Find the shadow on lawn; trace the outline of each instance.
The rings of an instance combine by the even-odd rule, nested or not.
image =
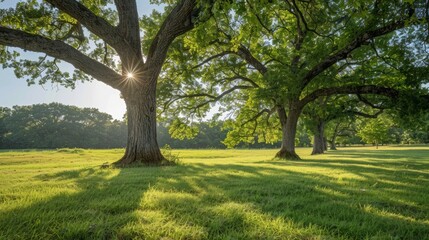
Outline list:
[[[413,155],[413,160],[428,160],[429,153],[429,149],[402,149],[399,147],[394,147],[395,150],[373,149],[364,151],[357,149],[342,149],[334,151],[330,151],[328,152],[331,156],[335,158],[343,159],[350,158],[348,159],[361,158],[365,158],[369,160],[378,160],[376,161],[383,160],[408,160]]]
[[[127,168],[119,170],[116,176],[111,171],[90,168],[74,171],[66,171],[51,175],[39,175],[38,179],[44,181],[63,181],[67,184],[76,184],[78,192],[58,195],[29,206],[3,213],[0,217],[0,226],[7,235],[22,238],[36,237],[75,239],[119,239],[142,238],[159,239],[163,237],[189,239],[275,239],[328,239],[337,237],[343,239],[362,239],[375,236],[379,239],[429,239],[429,210],[427,204],[429,198],[428,181],[427,164],[409,161],[407,166],[413,166],[411,170],[394,164],[393,160],[386,163],[381,157],[374,161],[330,160],[276,161],[262,162],[250,165],[231,164],[217,165],[196,164],[161,168]],[[325,168],[329,170],[350,173],[361,177],[358,179],[341,179],[332,174],[327,176],[317,172],[301,172],[289,166],[303,166],[307,168]],[[161,219],[148,218],[146,214],[153,214]],[[421,169],[411,164],[423,164]],[[160,229],[150,228],[153,223]]]
[[[216,219],[231,218],[230,220],[221,220],[226,223],[221,229],[212,226],[208,228],[208,236],[217,236],[218,232],[229,233],[233,236],[235,232],[251,232],[253,228],[258,231],[264,230],[250,222],[252,218],[248,211],[258,213],[253,218],[264,218],[272,220],[278,218],[291,222],[296,230],[307,227],[315,227],[324,238],[336,237],[362,239],[369,236],[378,236],[384,239],[429,239],[429,224],[427,223],[429,210],[426,204],[429,196],[429,192],[427,188],[410,178],[402,176],[401,181],[389,176],[390,172],[380,168],[375,174],[382,174],[381,178],[366,177],[358,183],[349,183],[318,174],[307,174],[263,166],[219,165],[214,167],[201,164],[196,164],[192,167],[204,171],[210,170],[225,173],[221,175],[207,173],[193,179],[191,183],[185,178],[176,184],[158,182],[157,186],[170,190],[183,191],[197,186],[196,192],[200,189],[206,189],[202,196],[191,203],[202,211],[198,214],[190,214],[185,211],[179,213],[181,217],[188,215],[189,219],[196,221],[208,214]],[[298,235],[294,237],[293,232],[280,235],[280,238],[311,238],[316,236]],[[231,202],[244,206],[241,210],[231,209],[229,214],[224,213]],[[238,225],[228,224],[236,218],[235,213],[243,215]],[[278,233],[269,230],[263,236],[269,238],[279,237]],[[362,169],[350,167],[348,171],[359,175]],[[207,203],[221,209],[207,211]],[[172,214],[178,210],[169,207],[166,214]],[[410,194],[416,194],[421,195],[418,202]],[[379,180],[387,182],[375,185]],[[335,166],[325,166],[335,170]],[[244,240],[253,236],[244,236]],[[413,218],[421,222],[411,220]],[[237,230],[234,226],[240,226]],[[283,163],[279,162],[277,166]]]
[[[111,169],[85,168],[85,169],[65,171],[53,174],[43,174],[34,178],[46,182],[47,188],[51,182],[64,182],[64,189],[70,188],[78,192],[66,191],[47,199],[43,199],[29,206],[4,212],[0,216],[0,237],[4,235],[8,239],[110,239],[114,236],[121,237],[119,230],[129,222],[134,220],[133,212],[139,207],[141,199],[145,191],[149,188],[150,184],[154,184],[158,176],[163,171],[159,170],[149,176],[136,174],[139,169],[126,169],[115,175]]]

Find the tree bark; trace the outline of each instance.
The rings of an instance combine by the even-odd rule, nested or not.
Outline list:
[[[324,138],[324,123],[323,121],[319,121],[317,124],[315,131],[314,138],[313,148],[312,155],[321,154],[325,153],[324,152],[325,147]]]
[[[337,135],[335,132],[331,140],[330,145],[330,150],[337,150],[336,145],[336,139]]]
[[[277,158],[280,158],[292,160],[299,160],[300,158],[295,151],[295,140],[297,124],[298,120],[301,110],[301,108],[297,106],[299,104],[291,104],[290,107],[289,114],[286,118],[286,113],[284,107],[279,107],[277,111],[279,116],[282,127],[282,143],[280,151],[276,155]]]
[[[330,150],[337,150],[335,140],[335,138],[331,138],[334,140],[332,142],[331,140],[330,146]]]
[[[330,150],[337,150],[336,145],[336,137],[337,137],[340,124],[341,123],[337,123],[334,130],[331,140],[330,145]]]
[[[156,165],[161,165],[165,163],[165,159],[161,154],[157,140],[156,123],[156,82],[150,81],[143,81],[135,79],[130,79],[130,84],[134,85],[129,87],[129,91],[125,91],[122,93],[124,97],[127,109],[128,133],[128,138],[126,150],[124,156],[115,164],[120,166],[133,164]]]
[[[325,145],[323,145],[325,153],[328,149],[328,141],[326,137],[327,136],[323,136],[323,143]]]

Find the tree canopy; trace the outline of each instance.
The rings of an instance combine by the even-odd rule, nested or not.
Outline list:
[[[421,71],[427,68],[427,27],[426,2],[392,1],[280,1],[246,1],[235,1],[227,10],[215,12],[213,17],[205,23],[204,33],[195,30],[182,38],[172,51],[171,59],[165,66],[166,74],[162,76],[160,92],[169,92],[174,94],[162,99],[165,114],[179,116],[179,120],[190,125],[194,119],[204,117],[213,106],[218,106],[233,120],[229,121],[231,129],[225,141],[233,146],[241,142],[263,141],[272,142],[282,139],[282,147],[277,157],[298,158],[294,149],[297,122],[305,106],[321,97],[342,94],[358,94],[370,99],[372,95],[380,95],[392,98],[405,98],[408,90],[416,95],[428,93],[421,86],[429,80]]]

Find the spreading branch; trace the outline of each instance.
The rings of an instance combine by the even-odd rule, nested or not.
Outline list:
[[[127,39],[128,44],[136,51],[136,57],[141,58],[142,54],[141,49],[140,28],[139,23],[139,16],[138,16],[136,0],[115,0],[115,4],[118,12],[119,18],[119,23],[117,27],[118,31],[120,35]]]
[[[252,66],[259,72],[263,75],[268,71],[268,70],[265,65],[264,65],[258,60],[254,57],[248,49],[241,45],[238,49],[237,55],[238,55],[245,60],[248,64]]]
[[[213,60],[217,58],[219,58],[225,56],[229,54],[234,54],[234,52],[232,51],[225,51],[221,52],[217,54],[211,56],[207,58],[200,63],[192,67],[192,69],[195,69],[200,67],[207,63],[208,63]]]
[[[275,110],[275,108],[267,109],[268,108],[264,109],[259,112],[249,119],[243,123],[241,124],[241,128],[242,127],[250,122],[255,121],[264,114],[266,113],[269,117]]]
[[[104,40],[116,50],[119,51],[122,49],[126,48],[126,50],[132,50],[132,47],[129,46],[127,47],[123,39],[119,33],[118,33],[117,29],[104,19],[96,15],[90,10],[82,4],[74,0],[47,0],[50,4],[74,18],[81,24],[83,25],[90,31]]]
[[[380,109],[380,110],[373,114],[363,113],[365,112],[353,111],[346,111],[346,114],[350,115],[361,116],[367,118],[377,118],[382,112],[383,114],[383,109]]]
[[[81,52],[59,40],[53,40],[37,35],[24,32],[19,30],[15,30],[0,26],[0,44],[20,48],[25,50],[44,53],[54,58],[60,59],[70,63],[75,67],[90,75],[96,79],[116,89],[120,89],[119,85],[120,83],[121,77],[118,73],[101,63],[81,53]]]
[[[375,105],[377,104],[374,104],[360,94],[357,94],[358,99],[365,104],[371,107],[371,108],[378,109],[386,109],[386,107]]]
[[[356,49],[364,45],[369,43],[368,41],[377,37],[382,36],[394,31],[402,28],[405,26],[406,20],[399,20],[392,23],[386,26],[373,30],[364,32],[360,34],[342,49],[324,59],[320,63],[315,66],[306,74],[302,80],[302,90],[317,76],[325,70],[341,60],[346,59],[351,52]]]
[[[245,85],[237,85],[223,92],[217,96],[205,102],[201,103],[195,107],[197,109],[202,107],[210,103],[212,103],[216,102],[220,100],[227,95],[235,91],[236,90],[243,89],[247,89],[254,88],[253,86]]]
[[[150,46],[147,58],[147,69],[152,69],[154,76],[157,76],[161,69],[162,65],[165,60],[168,48],[172,41],[177,37],[192,29],[194,25],[192,17],[196,13],[193,11],[199,11],[195,8],[196,4],[196,0],[183,0],[175,6],[163,23],[152,42]]]
[[[302,107],[320,97],[324,96],[328,96],[338,94],[374,94],[386,96],[392,98],[397,97],[399,93],[397,90],[390,88],[382,87],[374,85],[370,85],[356,86],[350,85],[352,86],[344,86],[325,88],[318,89],[309,94],[299,101]]]

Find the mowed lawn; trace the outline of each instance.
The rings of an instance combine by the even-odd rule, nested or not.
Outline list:
[[[122,150],[48,151],[0,151],[0,239],[239,239],[429,239],[429,147],[392,147],[376,149],[371,147],[345,148],[319,156],[310,156],[311,149],[297,149],[303,160],[297,161],[272,160],[276,150],[177,150],[182,163],[177,166],[115,169],[99,167],[106,162],[112,162],[121,157]]]

